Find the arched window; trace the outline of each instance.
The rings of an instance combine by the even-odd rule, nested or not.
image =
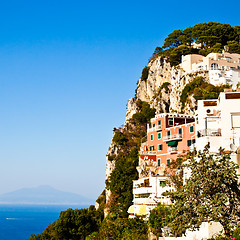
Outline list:
[[[216,63],[212,63],[211,66],[211,70],[217,70],[218,68],[218,64]]]

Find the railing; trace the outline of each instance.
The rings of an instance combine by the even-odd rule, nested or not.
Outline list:
[[[161,131],[162,130],[162,126],[161,125],[157,125],[157,126],[147,129],[147,132],[157,131]]]
[[[178,151],[178,147],[169,147],[168,149],[168,153],[177,153]]]
[[[163,141],[169,141],[173,140],[182,139],[182,134],[172,134],[174,135],[170,135],[163,137]]]
[[[156,155],[156,151],[139,151],[139,154],[144,155]]]
[[[210,136],[222,136],[221,134],[221,130],[220,128],[218,129],[206,129],[200,130],[197,132],[197,136],[199,137]]]

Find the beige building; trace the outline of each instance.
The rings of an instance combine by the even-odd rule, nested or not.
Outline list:
[[[195,54],[191,54],[183,56],[182,57],[181,68],[182,66],[183,70],[189,73],[196,71],[205,70],[209,71],[210,70],[240,70],[240,54],[237,54],[233,53],[233,54],[226,52],[223,51],[223,53],[211,53],[209,54],[205,57],[201,55]]]
[[[195,54],[191,54],[182,56],[181,68],[187,73],[193,73],[199,71],[208,71],[209,75],[209,82],[214,85],[228,84],[232,85],[232,88],[235,89],[237,88],[238,84],[240,84],[240,54],[230,53],[224,51],[221,53],[210,53],[205,57],[201,55]]]

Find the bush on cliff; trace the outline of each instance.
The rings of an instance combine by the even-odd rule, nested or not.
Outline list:
[[[115,216],[107,216],[109,217],[105,218],[100,228],[98,233],[94,239],[98,240],[107,239],[126,239],[124,240],[132,239],[147,240],[148,238],[148,229],[147,225],[143,220],[136,218],[132,219],[124,218],[119,218]]]
[[[114,169],[106,183],[106,187],[111,191],[111,197],[107,203],[107,207],[110,213],[115,213],[119,217],[127,217],[128,215],[127,211],[132,202],[133,197],[132,192],[132,181],[138,178],[136,167],[138,164],[138,153],[142,138],[146,135],[146,125],[155,114],[155,109],[152,109],[148,103],[138,100],[136,103],[138,112],[134,114],[132,118],[126,126],[120,130],[115,130],[115,134],[118,133],[117,137],[112,139],[118,146],[119,151],[117,155],[114,159],[116,161]],[[128,144],[124,144],[125,141]]]
[[[185,86],[180,97],[180,100],[182,104],[182,108],[184,108],[188,97],[192,95],[197,100],[213,99],[217,99],[220,93],[224,91],[224,88],[229,88],[229,85],[227,85],[215,86],[205,81],[203,77],[196,77],[189,83]]]

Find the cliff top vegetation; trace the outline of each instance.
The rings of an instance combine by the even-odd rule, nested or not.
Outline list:
[[[177,29],[170,33],[167,38],[166,37],[162,47],[156,47],[151,60],[157,57],[157,56],[161,56],[165,58],[170,62],[172,66],[178,65],[181,61],[181,56],[189,54],[198,54],[206,56],[208,54],[212,52],[219,53],[227,47],[229,53],[240,53],[240,26],[237,25],[233,27],[231,25],[215,22],[209,22],[207,23],[200,23],[193,26],[187,28],[183,30]]]

